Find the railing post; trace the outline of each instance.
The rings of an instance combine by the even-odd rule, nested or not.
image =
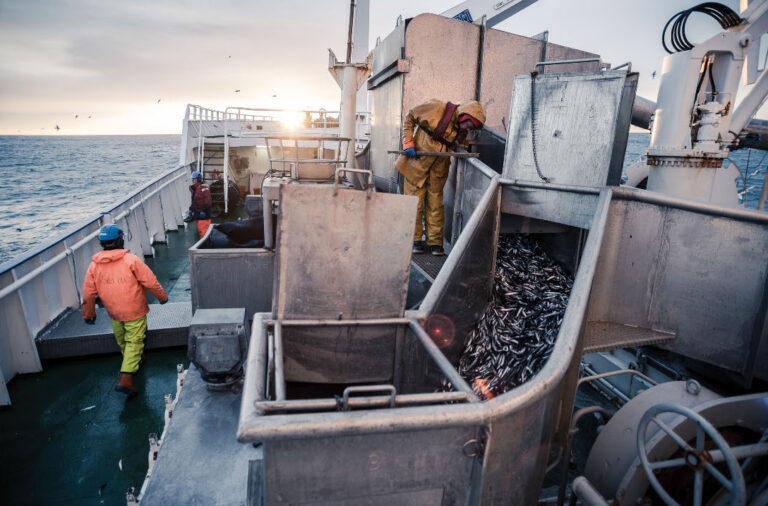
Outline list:
[[[225,133],[224,142],[225,140],[224,149],[223,172],[223,179],[224,207],[224,213],[227,214],[228,212],[228,182],[229,148],[229,138],[227,129],[225,127]]]

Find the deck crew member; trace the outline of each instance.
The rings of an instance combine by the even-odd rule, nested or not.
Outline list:
[[[139,369],[144,359],[144,343],[147,326],[146,316],[149,311],[145,289],[150,291],[163,305],[168,299],[167,295],[151,270],[142,260],[124,248],[124,233],[117,225],[107,225],[101,228],[98,237],[104,250],[93,256],[87,271],[83,288],[83,317],[88,324],[95,324],[95,301],[97,294],[102,302],[110,318],[115,337],[123,357],[119,378],[115,390],[131,397],[137,394],[137,390],[133,384],[133,376]]]
[[[190,185],[191,201],[187,221],[196,221],[199,238],[203,237],[211,223],[212,207],[212,198],[210,189],[207,185],[203,183],[203,176],[199,171],[192,172],[193,185]]]
[[[426,228],[426,246],[431,254],[438,256],[444,255],[443,244],[444,210],[443,201],[443,188],[447,180],[450,163],[450,157],[417,156],[417,151],[435,152],[446,151],[453,151],[458,147],[467,147],[466,140],[468,131],[482,128],[486,118],[482,105],[478,102],[472,101],[459,105],[432,99],[410,110],[403,124],[403,149],[405,154],[398,157],[395,166],[404,177],[404,194],[417,196],[419,200],[414,238],[413,253],[423,253],[426,249],[421,235]],[[422,227],[422,215],[425,223]]]

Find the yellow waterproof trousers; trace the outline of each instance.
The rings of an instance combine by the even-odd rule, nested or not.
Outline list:
[[[443,246],[444,211],[443,198],[443,189],[448,176],[436,177],[430,172],[422,189],[404,179],[404,194],[419,197],[416,224],[414,234],[414,241],[420,241],[425,227],[426,231],[426,245],[431,246]],[[423,215],[424,226],[421,224]]]
[[[121,350],[123,356],[123,360],[120,372],[125,373],[135,373],[139,370],[139,365],[144,348],[144,342],[146,334],[147,324],[146,315],[131,321],[123,322],[111,320],[112,326],[117,343]]]

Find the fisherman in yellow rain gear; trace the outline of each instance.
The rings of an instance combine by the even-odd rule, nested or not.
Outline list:
[[[142,365],[144,358],[144,342],[146,337],[148,305],[145,290],[149,290],[163,305],[168,301],[168,297],[152,271],[142,260],[124,248],[124,232],[115,225],[105,225],[100,230],[98,237],[104,251],[95,254],[87,270],[82,292],[83,296],[82,314],[86,323],[93,325],[96,319],[95,304],[96,296],[100,298],[110,318],[115,337],[123,357],[119,378],[115,390],[130,397],[137,395],[137,389],[133,383],[133,377]]]
[[[419,199],[413,249],[413,253],[425,253],[425,245],[421,237],[426,228],[426,246],[431,254],[438,256],[444,255],[443,244],[444,211],[443,200],[443,189],[447,179],[450,165],[450,157],[417,156],[417,151],[432,152],[443,152],[454,151],[459,147],[467,147],[466,138],[469,131],[482,128],[486,118],[482,105],[478,102],[472,101],[459,105],[432,99],[409,110],[403,126],[403,145],[404,154],[398,157],[395,166],[404,177],[404,194],[417,196]],[[422,215],[424,223],[422,227]]]

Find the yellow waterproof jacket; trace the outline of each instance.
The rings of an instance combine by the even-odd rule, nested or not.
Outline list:
[[[403,125],[403,150],[413,146],[418,151],[442,152],[451,149],[443,143],[432,138],[429,132],[434,132],[443,116],[446,106],[445,102],[438,100],[432,99],[411,109],[406,118]],[[400,155],[394,164],[396,168],[412,185],[422,188],[429,173],[438,178],[447,178],[450,162],[450,157],[420,157],[416,159]],[[485,113],[481,104],[475,101],[471,101],[458,107],[445,131],[443,139],[449,143],[454,142],[458,133],[457,118],[463,114],[467,114],[485,124]],[[466,141],[460,145],[466,148]]]

